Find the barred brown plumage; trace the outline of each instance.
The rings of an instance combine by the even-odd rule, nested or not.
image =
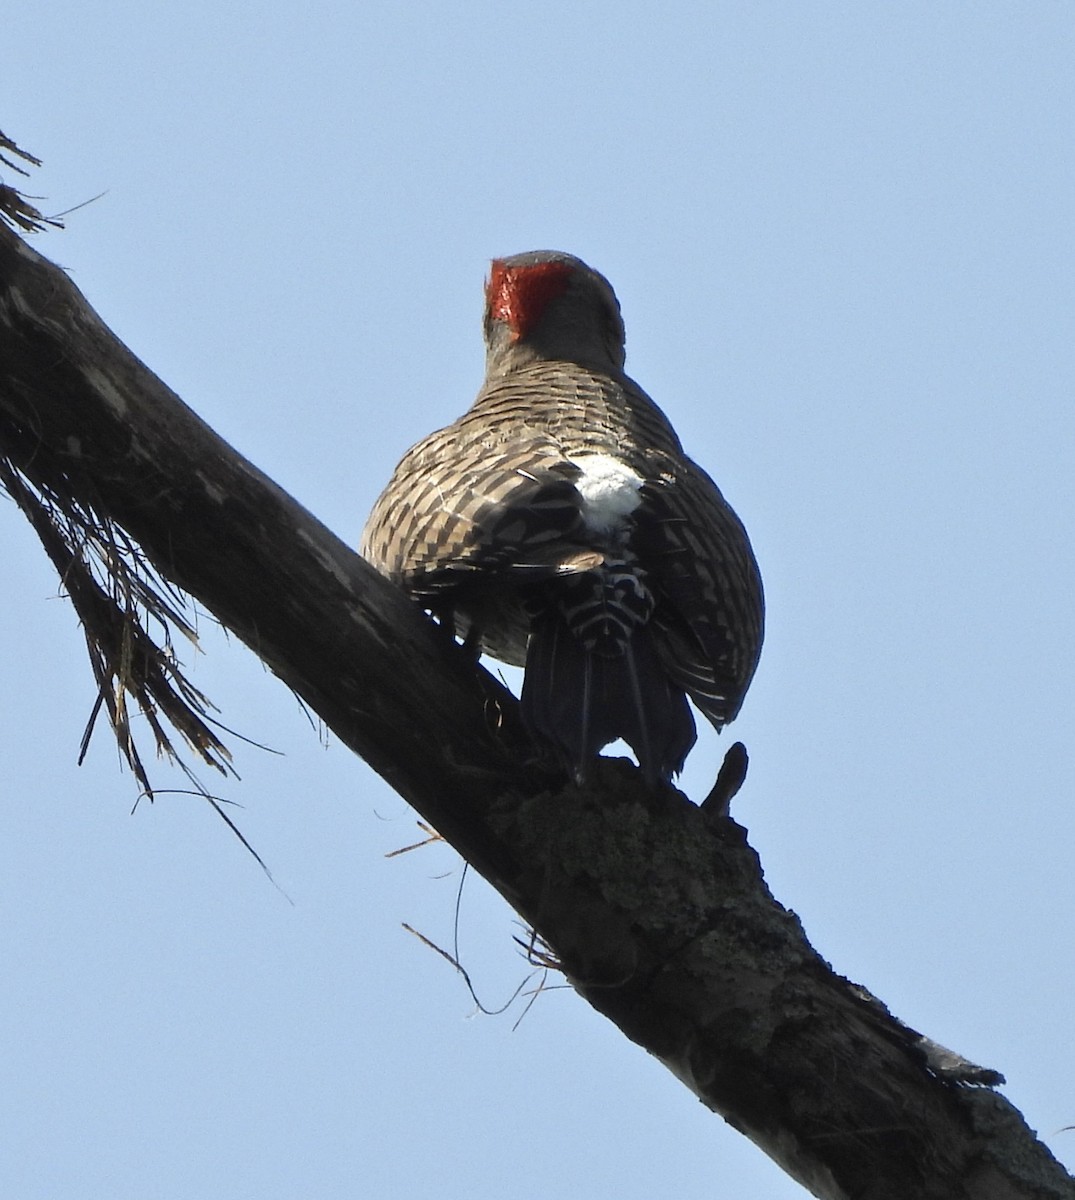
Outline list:
[[[487,378],[472,407],[454,423],[428,436],[405,455],[371,513],[362,538],[362,553],[373,565],[492,658],[524,667],[523,714],[537,738],[551,744],[579,779],[601,748],[620,737],[629,742],[651,782],[678,774],[696,735],[687,695],[718,730],[737,714],[756,667],[764,634],[761,578],[745,530],[710,478],[686,456],[666,416],[624,372],[624,332],[617,299],[605,278],[572,255],[533,251],[494,262],[486,291]]]

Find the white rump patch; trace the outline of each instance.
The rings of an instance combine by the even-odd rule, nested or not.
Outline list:
[[[589,531],[600,536],[606,536],[623,528],[641,501],[639,493],[643,483],[643,478],[620,460],[612,456],[603,454],[586,454],[568,460],[582,472],[575,484],[583,499],[582,518]]]

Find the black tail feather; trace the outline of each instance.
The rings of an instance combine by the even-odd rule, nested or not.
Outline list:
[[[522,695],[522,714],[533,733],[551,742],[580,782],[588,765],[607,744],[622,737],[632,748],[649,783],[668,780],[681,769],[696,736],[694,721],[683,690],[671,681],[661,663],[648,625],[638,626],[616,653],[601,653],[587,648],[569,627],[562,613],[551,607],[535,617],[531,630]]]

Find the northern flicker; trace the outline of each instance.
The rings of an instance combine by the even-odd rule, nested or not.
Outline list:
[[[679,772],[697,735],[687,695],[718,730],[737,715],[757,664],[763,635],[763,586],[745,529],[708,475],[687,457],[666,416],[625,372],[624,327],[617,298],[605,277],[570,254],[540,251],[493,261],[485,292],[486,378],[472,407],[460,419],[422,440],[405,455],[369,517],[362,539],[362,555],[477,650],[524,669],[522,713],[536,739],[550,746],[579,780],[601,748],[620,737],[629,744],[651,783]]]

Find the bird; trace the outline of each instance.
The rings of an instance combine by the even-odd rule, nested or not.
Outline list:
[[[405,454],[370,513],[359,547],[364,558],[478,654],[523,668],[521,715],[534,740],[581,784],[602,749],[620,738],[630,746],[649,785],[661,785],[680,773],[697,734],[688,698],[718,731],[737,716],[758,662],[763,638],[764,600],[761,577],[746,530],[709,475],[686,455],[671,423],[654,401],[625,373],[625,329],[617,297],[606,277],[570,253],[534,251],[493,260],[485,288],[486,376],[475,400],[463,416],[419,441]]]

